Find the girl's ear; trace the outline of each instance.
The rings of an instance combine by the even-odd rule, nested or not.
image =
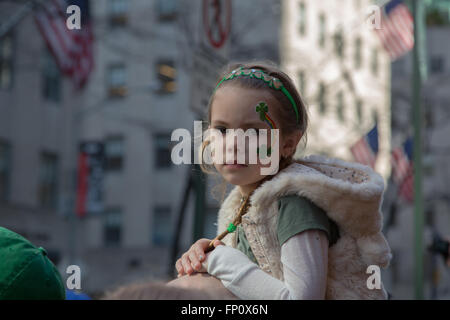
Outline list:
[[[292,133],[283,137],[282,142],[281,152],[280,152],[283,157],[287,157],[293,155],[295,152],[298,144],[303,135],[304,134],[300,131],[296,131]]]

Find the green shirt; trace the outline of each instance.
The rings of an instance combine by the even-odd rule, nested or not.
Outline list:
[[[277,223],[277,234],[280,247],[291,237],[301,232],[308,230],[321,230],[326,233],[329,241],[329,247],[336,243],[339,237],[339,231],[336,223],[327,216],[326,212],[317,206],[307,198],[294,195],[290,195],[279,198],[278,203],[279,213]],[[246,238],[245,233],[241,225],[239,225],[236,230],[237,234],[237,248],[244,253],[255,263],[258,263]]]

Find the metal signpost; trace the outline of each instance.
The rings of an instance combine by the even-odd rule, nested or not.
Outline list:
[[[196,119],[205,119],[210,96],[213,92],[221,68],[227,63],[229,49],[228,40],[231,28],[231,14],[232,4],[231,0],[202,0],[200,9],[201,11],[201,28],[199,28],[200,35],[198,43],[194,47],[192,56],[193,58],[193,66],[190,72],[191,78],[191,85],[190,108],[196,115]],[[195,192],[195,204],[192,231],[192,239],[195,241],[204,236],[204,226],[206,207],[206,177],[198,164],[192,164],[188,171],[187,175],[186,184],[175,225],[174,237],[171,249],[168,271],[168,275],[172,276],[173,269],[178,253],[178,245],[189,198],[191,193]],[[198,150],[192,150],[192,152],[198,152]]]

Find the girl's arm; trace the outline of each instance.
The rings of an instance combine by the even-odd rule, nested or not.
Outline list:
[[[328,256],[328,239],[325,231],[315,230],[306,230],[288,239],[281,247],[281,261],[283,265],[284,282],[273,277],[262,270],[255,264],[249,260],[247,256],[237,249],[226,246],[219,246],[209,254],[206,263],[208,273],[221,280],[224,286],[240,299],[276,299],[289,300],[324,299],[326,291]]]

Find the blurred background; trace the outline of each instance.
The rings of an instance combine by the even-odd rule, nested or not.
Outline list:
[[[371,1],[365,0],[80,0],[0,0],[0,225],[21,234],[35,244],[45,248],[65,279],[68,265],[78,265],[81,269],[81,291],[95,298],[105,290],[134,281],[172,279],[175,271],[174,262],[198,238],[215,236],[219,201],[212,196],[212,190],[220,181],[201,172],[197,165],[175,165],[171,160],[171,150],[178,141],[171,141],[171,133],[178,128],[185,128],[193,134],[194,120],[204,119],[204,112],[221,66],[232,60],[269,59],[277,63],[292,77],[309,108],[310,126],[307,146],[299,145],[297,156],[323,154],[369,165],[382,175],[386,184],[383,206],[384,230],[393,252],[391,266],[382,272],[384,284],[393,299],[450,299],[450,271],[441,255],[429,250],[434,234],[450,238],[450,192],[448,187],[450,152],[450,0]],[[78,21],[76,10],[66,10],[72,4],[81,9]]]

